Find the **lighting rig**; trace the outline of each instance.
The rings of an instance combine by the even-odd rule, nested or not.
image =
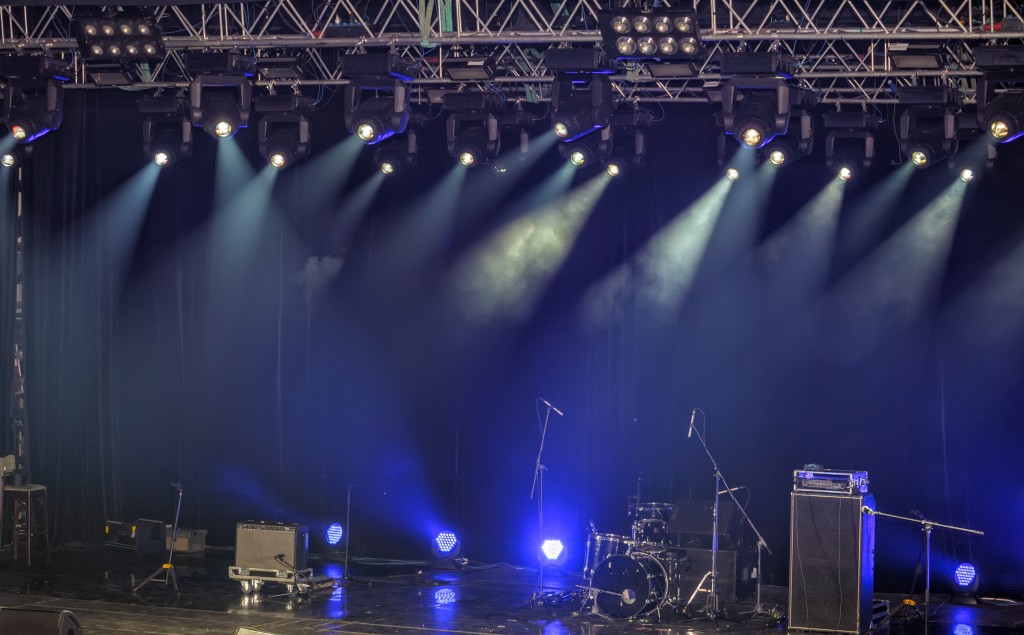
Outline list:
[[[983,74],[978,80],[976,94],[978,122],[995,143],[1009,143],[1024,134],[1024,46],[1005,46],[989,45],[978,47],[975,51],[977,68],[983,70]]]
[[[721,110],[718,116],[720,125],[726,134],[731,135],[743,146],[753,149],[763,148],[777,136],[787,134],[793,109],[812,109],[816,100],[812,92],[789,83],[795,70],[791,60],[776,53],[723,53],[720,58],[721,73],[729,79],[723,81],[720,90],[711,92],[708,97],[721,102]]]
[[[655,60],[689,60],[702,58],[704,54],[695,13],[691,11],[661,6],[657,7],[645,6],[641,7],[626,7],[598,12],[597,16],[605,51],[614,51],[616,60],[650,61]]]
[[[51,131],[59,128],[63,120],[63,82],[67,82],[69,69],[66,62],[52,57],[28,55],[24,56],[11,54],[0,57],[0,75],[6,82],[3,92],[3,120],[13,137],[18,143],[27,144]]]
[[[139,112],[144,115],[143,124],[143,152],[160,167],[164,167],[191,156],[193,127],[189,115],[188,103],[183,95],[143,97],[139,102]]]
[[[562,142],[568,143],[599,130],[604,130],[608,128],[615,105],[612,95],[612,87],[609,74],[613,71],[605,64],[603,54],[595,49],[554,49],[547,52],[544,61],[547,68],[556,74],[551,86],[552,129]]]
[[[240,129],[248,126],[252,107],[252,84],[250,79],[255,73],[255,63],[252,58],[232,53],[189,53],[185,63],[195,78],[189,86],[189,102],[192,125],[203,128],[211,136],[220,139],[232,138]]]
[[[648,144],[649,131],[652,120],[650,113],[637,108],[627,111],[614,113],[612,117],[612,146],[610,155],[605,162],[605,169],[609,176],[617,177],[635,169],[641,168],[645,164]]]
[[[957,138],[956,116],[952,110],[953,96],[946,86],[928,87],[918,86],[916,87],[900,87],[897,92],[900,103],[904,106],[898,120],[898,135],[901,154],[916,167],[921,168],[929,167],[956,153]]]
[[[85,69],[93,83],[99,86],[130,85],[138,81],[151,81],[148,64],[159,64],[166,54],[160,27],[151,16],[136,10],[97,12],[76,15],[70,25],[77,44]]]
[[[348,130],[370,146],[397,134],[404,132],[409,121],[410,105],[409,83],[413,79],[415,65],[393,53],[367,53],[359,55],[350,55],[342,59],[342,74],[351,80],[344,91],[345,122]]]
[[[968,182],[973,180],[979,175],[992,169],[998,154],[998,145],[978,122],[978,115],[974,112],[959,112],[957,116],[957,147],[955,153],[948,158],[947,166],[963,180]]]
[[[258,141],[260,154],[272,167],[283,168],[309,155],[310,147],[310,124],[307,116],[312,110],[312,100],[298,94],[282,95],[271,94],[257,96],[254,101],[254,110],[262,115],[258,125]]]
[[[841,180],[847,181],[870,168],[875,155],[875,136],[874,129],[878,126],[875,118],[863,112],[826,112],[823,117],[823,126],[828,131],[825,140],[826,167]]]

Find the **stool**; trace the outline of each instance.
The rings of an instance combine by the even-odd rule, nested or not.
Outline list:
[[[49,562],[49,545],[47,499],[47,489],[45,485],[31,484],[25,485],[9,485],[4,487],[5,497],[10,497],[12,509],[12,538],[13,558],[17,561],[20,542],[24,539],[26,564],[31,566],[32,561],[32,539],[34,534],[42,538],[46,561]]]

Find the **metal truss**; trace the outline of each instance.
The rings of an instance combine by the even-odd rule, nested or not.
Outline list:
[[[231,50],[255,56],[258,63],[281,57],[296,57],[299,79],[272,80],[260,72],[256,81],[265,87],[333,86],[345,83],[339,64],[342,57],[382,46],[418,63],[416,99],[427,100],[430,88],[457,88],[459,84],[448,79],[444,69],[454,57],[491,56],[497,63],[498,75],[485,86],[516,100],[545,101],[551,76],[543,65],[544,52],[552,47],[590,47],[601,44],[595,14],[607,6],[594,0],[329,0],[320,3],[294,0],[265,0],[257,2],[170,4],[152,9],[164,34],[167,55],[159,64],[134,67],[135,84],[144,87],[184,86],[191,79],[182,54],[192,50]],[[988,0],[693,0],[708,56],[672,76],[662,76],[644,62],[621,67],[613,82],[620,99],[636,102],[704,102],[723,78],[717,63],[719,52],[770,51],[790,56],[796,64],[795,82],[815,92],[820,103],[851,106],[896,103],[896,86],[945,85],[953,88],[963,104],[974,102],[975,67],[973,49],[984,43],[1024,40],[1024,11],[1016,2]],[[69,57],[75,71],[69,87],[90,87],[69,24],[81,7],[65,5],[23,7],[0,5],[0,53],[48,52]],[[928,48],[938,62],[931,68],[895,65],[890,54],[907,46]]]

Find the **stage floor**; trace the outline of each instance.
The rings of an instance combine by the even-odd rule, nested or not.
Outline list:
[[[182,557],[176,560],[182,589],[178,594],[160,578],[133,594],[131,585],[160,567],[161,561],[109,549],[64,547],[53,551],[50,563],[43,563],[41,554],[31,568],[11,561],[8,551],[0,563],[0,607],[21,607],[71,610],[87,633],[160,634],[234,634],[241,627],[276,635],[319,633],[379,634],[386,633],[430,633],[571,634],[745,632],[784,630],[784,623],[771,617],[752,617],[753,600],[725,606],[725,619],[713,620],[687,616],[670,608],[633,620],[608,618],[583,607],[582,576],[545,576],[545,593],[536,601],[540,581],[538,572],[504,564],[468,566],[460,570],[438,571],[427,562],[389,561],[360,561],[346,581],[340,564],[313,562],[314,574],[322,586],[307,598],[290,596],[283,585],[267,583],[258,594],[244,595],[239,584],[227,577],[232,553],[212,550],[204,557]],[[954,606],[946,595],[934,595],[929,621],[931,633],[962,635],[1024,633],[1024,607],[1017,603],[984,603],[978,606]],[[925,632],[923,620],[916,617],[891,620],[888,633],[915,635]],[[785,615],[786,588],[765,587],[762,607]],[[902,597],[880,595],[896,609]]]

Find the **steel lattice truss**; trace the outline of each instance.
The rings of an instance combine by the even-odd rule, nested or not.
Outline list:
[[[545,100],[551,76],[543,64],[545,50],[559,46],[590,47],[601,44],[595,12],[607,7],[596,0],[470,0],[268,0],[251,2],[159,6],[153,10],[164,34],[167,54],[161,63],[136,69],[140,86],[183,86],[191,79],[181,53],[192,50],[233,50],[263,58],[297,56],[303,79],[280,82],[302,86],[344,85],[339,62],[343,56],[382,46],[418,63],[417,98],[425,98],[425,88],[455,86],[443,71],[453,57],[488,55],[497,60],[498,74],[488,87],[516,99]],[[792,56],[797,65],[796,82],[815,91],[822,104],[882,104],[896,102],[894,87],[916,85],[949,85],[965,104],[974,101],[974,49],[981,44],[1006,41],[1017,44],[1024,38],[1024,10],[1010,2],[955,0],[693,0],[707,54],[688,77],[654,77],[645,63],[622,66],[614,77],[616,91],[626,101],[707,101],[707,91],[723,79],[717,61],[720,51],[773,51]],[[89,86],[69,24],[82,7],[57,5],[28,7],[0,6],[0,53],[47,51],[72,58],[75,74],[68,87]],[[905,44],[932,47],[939,55],[939,68],[894,68],[889,53]],[[261,75],[257,79],[263,86],[273,83]]]

